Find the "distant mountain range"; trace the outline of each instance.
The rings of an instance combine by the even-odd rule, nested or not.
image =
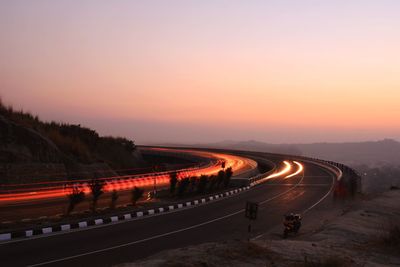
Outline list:
[[[386,165],[400,165],[400,142],[390,139],[385,139],[380,141],[359,142],[347,143],[321,143],[311,144],[297,145],[304,155],[308,155],[345,163],[351,165],[364,164],[377,166]]]
[[[248,141],[233,141],[229,140],[215,143],[207,143],[187,145],[180,145],[181,146],[185,146],[209,148],[216,148],[253,151],[301,155],[336,161],[352,165],[359,165],[364,164],[372,166],[391,165],[400,165],[400,142],[390,139],[385,139],[380,141],[357,142],[335,143],[323,143],[301,144],[271,144],[252,140]],[[180,146],[175,143],[174,146]]]

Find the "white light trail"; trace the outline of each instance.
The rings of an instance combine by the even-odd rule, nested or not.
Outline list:
[[[266,179],[270,179],[284,175],[289,172],[290,172],[291,168],[292,168],[290,163],[288,161],[284,161],[285,167],[285,168],[278,172],[270,175],[267,177],[266,178]]]
[[[301,173],[304,169],[303,165],[300,163],[296,161],[292,161],[298,166],[298,168],[296,172],[285,177],[285,179],[287,179],[297,175]]]

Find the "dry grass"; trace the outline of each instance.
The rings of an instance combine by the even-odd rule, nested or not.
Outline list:
[[[392,252],[398,254],[396,255],[400,255],[400,224],[398,223],[396,224],[392,224],[384,233],[380,238],[379,242],[383,247],[385,249],[389,252]]]
[[[299,266],[306,267],[341,267],[350,266],[351,264],[345,260],[337,257],[327,257],[327,258],[317,261],[308,261],[306,257],[304,261],[302,264],[294,265],[299,267],[301,267]]]
[[[259,266],[260,262],[264,266],[271,266],[276,258],[276,254],[269,250],[256,244],[243,241],[236,241],[232,242],[228,242],[221,245],[211,244],[204,249],[198,251],[188,248],[187,254],[182,252],[177,256],[171,257],[158,266],[179,267],[201,267],[234,266],[244,266],[242,265]]]

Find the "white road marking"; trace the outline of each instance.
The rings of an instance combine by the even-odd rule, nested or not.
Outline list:
[[[135,217],[130,220],[118,220],[118,216],[114,216],[110,217],[113,223],[104,224],[100,225],[94,225],[90,227],[76,228],[66,231],[53,232],[53,233],[45,235],[35,235],[31,237],[27,238],[16,239],[12,239],[8,241],[0,241],[0,246],[12,243],[31,241],[32,240],[51,237],[61,235],[84,231],[88,231],[100,228],[113,226],[119,224],[126,223],[138,220],[142,220],[152,218],[156,216],[160,216],[174,213],[183,211],[194,208],[211,204],[226,200],[226,199],[236,197],[248,191],[246,190],[239,190],[236,194],[220,199],[207,202],[204,198],[202,199],[202,203],[196,206],[195,205],[187,207],[183,207],[179,209],[173,209],[175,208],[170,209],[166,214],[166,212],[162,213],[156,213],[152,215],[143,216],[143,212],[136,212],[142,215]],[[169,206],[172,207],[174,206]]]
[[[334,188],[335,182],[335,176],[331,174],[332,180],[332,185],[330,189],[319,201],[315,203],[304,211],[303,214],[307,213],[309,211],[320,203],[327,197],[330,195]]]
[[[330,189],[324,196],[311,206],[305,210],[304,209],[303,214],[307,213],[309,211],[320,203],[327,197],[329,196],[329,195],[332,191],[334,187],[335,183],[335,175],[328,173],[330,175],[328,176],[319,176],[322,177],[328,177],[330,176],[332,179],[332,183]],[[265,233],[263,233],[251,239],[252,241],[256,240],[265,235]],[[317,176],[312,176],[315,177]]]
[[[123,244],[102,249],[92,251],[71,256],[58,259],[40,263],[28,265],[30,267],[41,266],[72,259],[99,253],[125,247],[132,245],[141,243],[163,237],[171,235],[193,229],[219,221],[236,215],[244,212],[246,210],[242,209],[224,216],[220,217],[201,223],[193,225],[188,227],[157,235],[139,240],[130,242]],[[304,178],[304,172],[302,177],[298,184],[291,188],[281,193],[263,201],[258,203],[261,205],[271,201],[295,189],[297,185],[301,183]]]
[[[324,186],[331,186],[331,183],[321,184],[323,183],[319,184],[302,183],[302,184],[297,185],[300,186],[305,186],[310,187],[317,186],[315,187]],[[271,184],[270,182],[269,186],[291,186],[296,185],[292,183],[284,184]]]

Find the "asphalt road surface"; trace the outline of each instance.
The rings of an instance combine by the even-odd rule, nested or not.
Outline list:
[[[52,197],[41,199],[34,198],[35,194],[26,194],[32,196],[32,198],[2,201],[0,196],[0,222],[13,222],[25,219],[38,219],[43,216],[53,216],[65,213],[68,205],[67,198],[64,191],[60,189],[62,191],[61,196]],[[235,176],[240,174],[244,177],[250,175],[252,170],[256,169],[257,165],[256,162],[250,159],[238,156],[220,153],[210,152],[199,150],[199,152],[187,150],[186,154],[197,153],[203,157],[216,158],[226,161],[227,166],[232,166]],[[131,203],[131,191],[134,184],[130,184],[128,189],[123,190],[119,189],[118,205],[122,205]],[[193,171],[191,174],[196,175],[211,173],[215,174],[221,169],[220,164],[213,164]],[[110,203],[110,198],[111,192],[107,192],[99,199],[97,207],[102,208],[109,207]],[[82,212],[89,209],[91,202],[91,198],[87,196],[84,202],[77,206],[74,211]],[[140,185],[139,187],[145,190],[146,193],[153,190],[154,186],[154,181],[151,177],[147,185]],[[161,182],[157,181],[157,189],[168,187],[168,176],[164,174],[165,181]],[[164,148],[163,151],[175,151],[177,150]],[[4,196],[9,197],[6,193]],[[178,174],[181,171],[177,170]]]
[[[61,234],[14,242],[0,244],[0,266],[110,266],[143,258],[164,250],[176,248],[208,242],[232,240],[237,239],[246,239],[250,236],[247,232],[248,221],[244,216],[244,208],[247,200],[255,201],[260,203],[257,221],[252,222],[252,238],[282,223],[283,214],[290,212],[302,212],[312,206],[325,196],[331,189],[334,175],[321,167],[310,163],[303,162],[304,168],[304,173],[288,179],[276,178],[243,193],[205,205],[146,218]],[[331,201],[329,197],[323,201]],[[282,158],[273,160],[287,160]],[[306,216],[303,223],[307,223]]]

